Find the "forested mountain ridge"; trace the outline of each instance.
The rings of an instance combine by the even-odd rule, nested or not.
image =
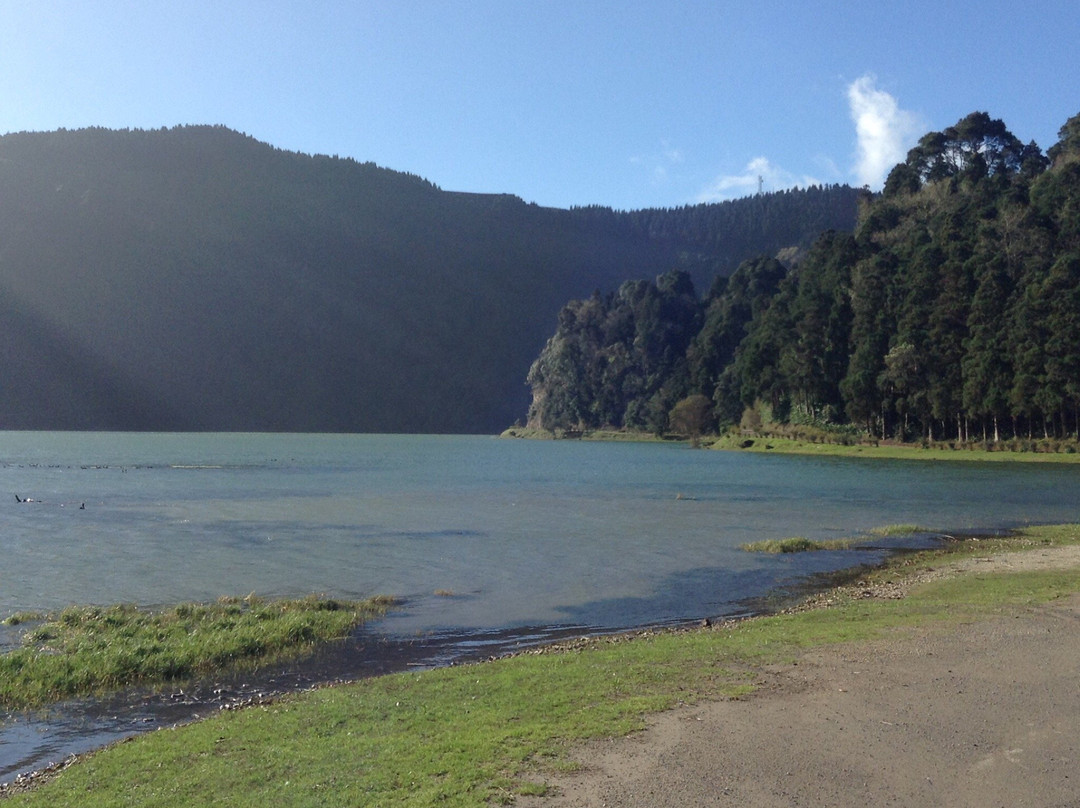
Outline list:
[[[664,430],[677,401],[704,396],[714,423],[760,423],[761,417],[781,423],[854,426],[873,436],[912,439],[998,440],[1001,436],[1075,436],[1080,425],[1080,115],[1068,120],[1045,156],[1035,144],[1023,144],[1000,122],[979,111],[940,132],[929,132],[890,174],[882,194],[864,202],[854,234],[827,232],[792,266],[767,257],[749,261],[699,299],[688,276],[675,272],[651,282],[628,282],[615,294],[570,302],[560,315],[559,326],[529,372],[535,399],[528,415],[531,427],[579,430],[606,427]]]
[[[764,195],[748,200],[662,211],[618,212],[600,208],[545,209],[508,195],[449,193],[420,178],[348,159],[288,153],[223,127],[197,126],[148,131],[87,130],[8,134],[0,141],[0,428],[493,432],[523,414],[529,398],[523,379],[565,300],[617,285],[624,277],[651,276],[677,267],[703,285],[753,254],[809,244],[822,226],[853,228],[859,191],[840,186]],[[761,231],[762,214],[784,224],[784,229]],[[744,233],[740,222],[752,222],[756,232]]]

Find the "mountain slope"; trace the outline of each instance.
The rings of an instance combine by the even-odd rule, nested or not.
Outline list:
[[[182,127],[155,131],[82,130],[5,135],[0,145],[0,428],[489,432],[524,415],[529,398],[524,378],[565,300],[679,266],[703,286],[732,266],[709,229],[651,232],[630,214],[538,208],[511,196],[450,193],[416,177],[349,160],[284,152],[222,127]],[[846,199],[848,227],[854,222],[855,191],[837,188],[829,197]],[[680,211],[656,212],[676,222]],[[718,206],[697,206],[697,218]]]

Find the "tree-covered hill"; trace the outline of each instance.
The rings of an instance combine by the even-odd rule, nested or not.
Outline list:
[[[444,192],[421,178],[346,159],[284,152],[222,127],[182,127],[152,131],[82,130],[0,136],[0,428],[487,432],[499,429],[523,414],[529,398],[523,379],[565,299],[613,288],[625,277],[650,276],[678,267],[704,285],[753,253],[809,244],[822,226],[849,228],[854,225],[857,192],[847,187],[814,189],[670,211],[618,212],[598,208],[546,209],[511,196]],[[783,222],[783,228],[762,228],[763,217]]]
[[[1080,114],[1068,121],[1045,156],[1035,144],[1023,144],[1000,122],[979,111],[940,132],[928,133],[891,173],[881,196],[864,201],[855,233],[826,232],[798,261],[786,266],[769,257],[748,261],[701,300],[685,275],[623,285],[617,294],[570,302],[560,315],[559,327],[529,372],[534,398],[529,417],[531,426],[580,430],[607,426],[665,430],[674,404],[690,396],[705,396],[714,404],[710,414],[718,423],[759,422],[763,414],[781,423],[858,426],[870,435],[908,439],[996,440],[1003,436],[1075,436],[1080,425]]]

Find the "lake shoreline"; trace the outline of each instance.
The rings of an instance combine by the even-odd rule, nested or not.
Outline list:
[[[1080,548],[1075,546],[1077,525],[1062,525],[1030,530],[1024,535],[1007,539],[989,539],[975,543],[971,539],[950,541],[951,549],[911,555],[914,566],[906,570],[907,563],[887,564],[888,570],[848,570],[849,580],[780,610],[780,619],[800,617],[802,613],[828,613],[833,606],[843,608],[843,602],[859,601],[897,602],[908,597],[910,586],[932,580],[946,578],[962,569],[987,570],[983,562],[991,560],[1007,571],[1025,569],[1020,565],[1014,565],[1013,559],[1027,559],[1070,554],[1070,564],[1080,563]],[[775,624],[775,617],[758,621],[726,621],[718,625],[681,626],[657,631],[646,629],[601,637],[571,639],[507,656],[498,657],[498,664],[517,661],[533,666],[529,660],[514,660],[510,657],[535,657],[547,659],[552,655],[591,653],[602,655],[614,647],[633,650],[637,646],[644,652],[657,639],[684,637],[689,641],[698,642],[703,638],[718,636],[716,632],[738,632],[740,624],[752,630]],[[36,790],[91,755],[83,754],[40,768],[35,773],[19,776],[13,783],[0,787],[0,798]],[[556,776],[555,798],[574,793],[568,791],[567,778]],[[277,713],[276,701],[254,702],[247,706]],[[588,766],[572,788],[577,788],[583,780],[596,786],[596,777],[589,781],[589,774],[596,770]],[[660,710],[657,718],[649,721],[652,725],[668,716],[682,714],[677,711],[673,715],[668,708]],[[114,743],[106,753],[107,757],[128,749]],[[481,669],[469,666],[465,678],[470,682]],[[541,805],[578,805],[576,802],[545,802]],[[698,702],[689,691],[683,695],[691,705]],[[399,677],[376,677],[391,682],[405,682]],[[404,691],[397,690],[391,698],[406,699]],[[681,770],[680,777],[693,780],[694,770],[688,774]],[[283,707],[297,706],[301,703],[291,698]],[[1052,559],[1047,569],[1053,569],[1059,562]],[[743,702],[741,698],[735,702],[724,700],[718,704]],[[707,700],[701,704],[704,709],[713,701]],[[520,795],[540,792],[525,790]],[[542,791],[551,796],[546,785]],[[531,805],[527,796],[523,805]],[[330,691],[339,691],[343,688],[329,688]],[[1051,546],[1060,543],[1073,546]],[[446,677],[436,677],[440,682]],[[738,686],[734,692],[742,692]],[[585,752],[592,748],[586,745]],[[820,639],[809,644],[820,643]],[[79,771],[78,765],[72,771]]]
[[[709,803],[721,792],[732,804],[761,808],[792,802],[827,805],[907,805],[1066,804],[1072,797],[1073,728],[1079,717],[1072,674],[1080,660],[1077,641],[1080,594],[1074,587],[1046,601],[1001,608],[948,627],[915,625],[867,640],[803,649],[791,659],[758,671],[754,694],[685,705],[652,716],[640,734],[584,743],[571,751],[571,763],[545,780],[545,796],[520,799],[521,808],[574,808],[593,804],[672,806]],[[1080,567],[1080,546],[1073,545],[978,556],[918,572],[890,585],[882,581],[810,600],[806,609],[826,609],[846,598],[905,600],[914,587],[966,576],[1059,574]]]
[[[1042,530],[1042,536],[982,540],[977,542],[959,537],[949,543],[952,550],[930,551],[929,561],[926,553],[910,555],[916,566],[906,572],[907,562],[883,565],[894,568],[882,575],[881,565],[845,571],[847,580],[841,580],[842,573],[833,574],[831,582],[819,575],[819,584],[832,583],[832,587],[816,586],[816,592],[779,607],[774,614],[793,617],[804,612],[823,612],[853,599],[886,602],[906,598],[912,585],[949,576],[952,567],[987,571],[985,562],[993,558],[1004,562],[1004,569],[1013,569],[1010,558],[1058,555],[1067,550],[1077,559],[1077,547],[1058,547],[1038,553],[1040,547],[1048,547],[1058,541],[1075,542],[1076,525],[1063,525]],[[515,657],[547,657],[552,654],[601,652],[610,647],[633,648],[638,640],[643,650],[655,639],[663,637],[707,637],[718,631],[736,630],[745,623],[752,631],[756,621],[731,620],[712,625],[692,624],[655,629],[645,628],[602,636],[572,638],[492,658],[502,661]],[[0,798],[38,789],[62,772],[91,755],[84,753],[41,767],[31,774],[25,774],[0,789]],[[274,699],[266,701],[254,700],[246,706],[277,712]],[[556,798],[567,794],[565,778],[557,778]],[[469,667],[468,679],[482,669]],[[583,772],[586,780],[593,768],[589,765]],[[577,804],[544,801],[543,805]],[[664,709],[658,720],[673,714]],[[940,565],[933,560],[935,555],[941,559]],[[762,697],[768,698],[768,688]],[[1011,548],[1018,552],[1006,552]]]
[[[379,618],[362,623],[347,638],[323,643],[307,655],[245,671],[223,671],[208,677],[153,686],[130,686],[113,692],[0,714],[0,744],[22,755],[23,764],[5,767],[0,760],[0,796],[65,768],[65,762],[149,732],[188,724],[219,712],[268,705],[292,694],[408,672],[415,673],[529,655],[544,654],[662,634],[677,634],[820,606],[829,602],[833,594],[900,556],[917,554],[926,550],[897,548],[879,560],[836,570],[799,576],[760,595],[743,599],[726,612],[618,628],[562,624],[491,629],[452,629],[411,637],[382,633]],[[73,738],[66,747],[41,754],[28,747],[19,752],[17,738],[3,738],[6,731],[38,740],[47,733],[64,733],[66,725],[87,727],[98,740],[88,744]],[[942,547],[1003,537],[1001,533],[941,535],[939,542]]]
[[[1044,440],[1002,441],[997,444],[977,442],[962,444],[947,442],[928,444],[873,441],[858,441],[846,443],[808,440],[780,436],[741,434],[703,435],[698,440],[698,448],[732,452],[936,461],[1063,463],[1080,463],[1080,454],[1068,442]],[[693,443],[692,439],[678,435],[658,436],[654,434],[627,430],[548,431],[522,427],[512,427],[499,434],[500,438],[534,440],[578,440],[590,442]],[[1067,446],[1064,450],[1054,451],[1047,448],[1054,443]],[[1015,445],[1028,448],[1010,448]]]

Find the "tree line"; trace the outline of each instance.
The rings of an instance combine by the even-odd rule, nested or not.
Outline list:
[[[627,281],[616,292],[567,303],[559,316],[558,327],[530,370],[530,425],[546,429],[630,428],[661,432],[670,427],[673,408],[689,397],[708,401],[707,419],[716,427],[762,417],[783,423],[855,428],[880,439],[965,441],[1076,435],[1080,421],[1080,114],[1068,120],[1045,155],[1035,143],[1022,144],[1000,121],[978,111],[942,131],[928,133],[891,172],[880,195],[865,195],[854,232],[827,231],[794,262],[765,257],[744,261],[730,277],[718,277],[704,296],[697,296],[686,273],[674,270],[651,281]]]

